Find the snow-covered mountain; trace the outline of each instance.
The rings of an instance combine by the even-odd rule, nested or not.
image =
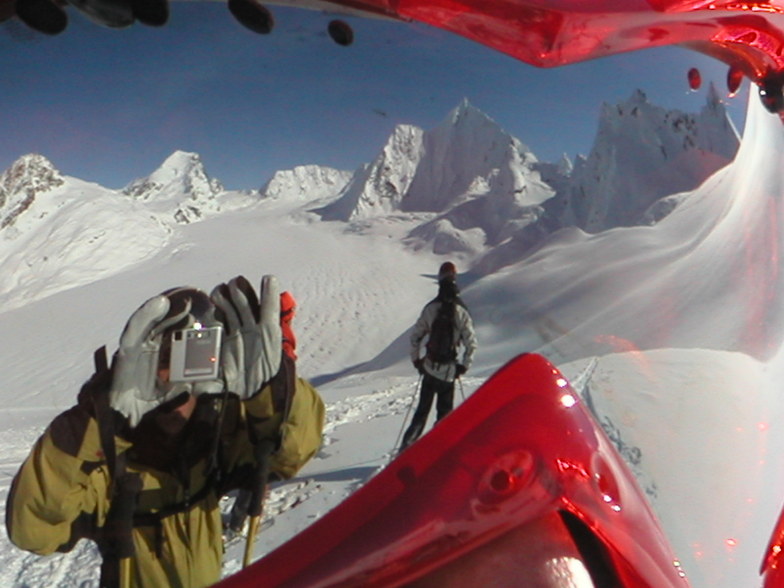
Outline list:
[[[691,189],[733,158],[739,139],[715,90],[711,88],[705,108],[696,116],[651,105],[640,90],[623,104],[603,106],[596,139],[588,157],[578,156],[575,165],[567,158],[555,163],[540,162],[526,145],[502,129],[496,122],[464,100],[436,128],[426,131],[411,125],[398,125],[374,161],[352,173],[318,165],[304,165],[275,173],[258,192],[227,193],[218,179],[210,178],[198,154],[176,151],[151,174],[129,184],[122,193],[140,202],[166,222],[188,223],[251,204],[258,198],[285,199],[328,204],[317,210],[325,220],[364,221],[402,213],[417,213],[422,221],[410,231],[408,243],[417,248],[427,247],[439,254],[456,254],[468,260],[483,256],[478,266],[486,271],[514,261],[559,228],[575,226],[589,232],[656,221],[669,213],[680,200],[677,194]],[[51,189],[63,181],[61,175],[44,157],[26,155],[5,172],[0,187],[0,229],[13,224],[32,205],[36,194]],[[502,251],[486,251],[503,243]]]
[[[553,190],[541,180],[535,168],[538,160],[528,147],[506,132],[488,116],[464,100],[436,128],[426,131],[410,125],[398,125],[376,159],[356,172],[351,182],[336,201],[320,210],[325,219],[349,221],[372,219],[395,213],[431,213],[431,217],[411,232],[409,241],[416,249],[428,245],[435,252],[475,255],[486,247],[499,243],[518,228],[535,220],[541,212],[540,203],[553,196]]]
[[[694,189],[707,177],[733,160],[739,144],[739,137],[713,85],[711,85],[706,104],[698,115],[662,108],[649,103],[644,93],[638,90],[625,102],[615,105],[604,104],[599,118],[598,131],[588,158],[578,157],[567,178],[557,178],[557,169],[546,176],[550,182],[559,185],[558,195],[546,205],[547,212],[562,227],[575,226],[593,234],[614,227],[642,224],[646,211],[660,199],[666,196]]]
[[[334,200],[336,196],[342,192],[353,176],[351,172],[318,165],[301,165],[289,170],[279,170],[273,176],[260,190],[260,197],[265,198],[275,199],[292,198],[306,202],[311,202],[315,200]]]
[[[650,103],[644,93],[638,90],[626,101],[616,105],[604,104],[599,119],[597,135],[588,157],[578,156],[573,164],[567,159],[554,163],[540,163],[535,167],[556,195],[543,203],[539,216],[531,223],[523,223],[508,240],[496,248],[485,252],[475,261],[475,271],[486,274],[522,259],[558,230],[576,228],[589,233],[595,233],[617,227],[654,224],[672,212],[685,199],[685,193],[699,186],[706,178],[732,161],[739,147],[739,135],[712,84],[705,105],[697,115],[662,108]]]
[[[530,149],[465,100],[434,129],[426,131],[410,125],[399,125],[374,161],[359,169],[339,198],[319,211],[326,220],[363,221],[401,212],[432,214],[410,232],[408,243],[415,248],[427,247],[440,254],[454,254],[468,260],[479,257],[478,270],[488,272],[517,260],[557,229],[575,226],[589,232],[653,222],[670,212],[678,200],[655,205],[662,198],[691,189],[732,160],[740,141],[716,90],[711,87],[705,108],[696,116],[651,105],[640,90],[622,104],[603,106],[596,140],[588,157],[578,156],[575,165],[567,158],[555,163],[539,162]],[[503,244],[498,252],[491,248]]]
[[[372,163],[364,165],[354,173],[352,178],[337,200],[319,211],[325,220],[339,220],[346,221],[376,217],[400,211],[423,154],[423,130],[411,125],[398,125],[377,157]]]
[[[169,240],[171,230],[146,208],[112,190],[62,174],[44,156],[32,154],[22,157],[0,176],[0,250],[4,271],[0,272],[0,305],[7,310],[47,296],[63,288],[64,282],[71,288],[122,271],[155,253]]]
[[[249,206],[260,200],[257,192],[226,192],[219,181],[208,177],[198,155],[179,151],[173,154],[149,177],[135,181],[123,191],[113,190],[63,174],[44,156],[36,154],[24,155],[0,176],[0,252],[7,267],[14,269],[0,274],[0,303],[7,309],[45,297],[63,287],[63,281],[54,277],[66,276],[70,288],[120,272],[158,252],[168,242],[176,225],[198,221],[228,211]]]
[[[424,160],[423,172],[416,176],[410,191],[412,202],[425,201],[430,190],[449,192],[454,189],[457,195],[430,221],[411,231],[408,241],[418,247],[430,243],[435,253],[473,256],[504,241],[521,228],[537,221],[542,212],[541,204],[554,195],[554,188],[543,182],[537,169],[538,160],[528,147],[507,133],[496,123],[480,111],[463,102],[440,126],[427,135],[426,147],[434,154]],[[444,164],[440,172],[436,172],[441,158]],[[452,173],[457,180],[449,181]],[[442,145],[451,145],[448,150]]]
[[[45,157],[37,154],[31,154],[22,157],[0,176],[0,231],[16,223],[17,219],[35,203],[37,195],[63,185],[64,181],[62,176]]]
[[[427,211],[440,213],[452,207],[463,199],[494,193],[498,195],[519,194],[521,199],[534,205],[552,195],[549,188],[538,183],[538,174],[531,169],[537,160],[529,148],[504,130],[488,116],[464,100],[434,129],[423,133],[423,155],[402,205],[404,211]]]
[[[19,269],[0,278],[0,301],[10,306],[52,292],[51,259],[67,259],[76,284],[107,275],[151,255],[168,240],[174,225],[191,223],[267,201],[307,204],[325,220],[359,223],[385,222],[390,215],[405,219],[405,243],[413,249],[454,256],[484,275],[522,259],[559,229],[575,226],[588,230],[660,220],[684,199],[682,192],[693,188],[734,156],[739,138],[714,90],[700,114],[695,116],[651,106],[640,91],[619,106],[604,106],[595,143],[587,158],[579,157],[574,167],[567,157],[555,164],[543,163],[521,141],[505,132],[496,122],[464,100],[436,128],[426,131],[411,125],[398,125],[375,160],[353,173],[317,165],[305,165],[277,172],[259,191],[226,192],[218,179],[210,178],[198,154],[176,151],[149,176],[136,180],[119,192],[63,175],[42,155],[24,155],[0,177],[0,247]],[[78,222],[61,219],[86,214],[88,230],[82,235],[83,242],[95,245],[77,253],[79,242],[66,243]],[[112,230],[113,214],[122,215],[126,222]],[[142,249],[122,247],[138,239],[148,244]],[[34,235],[47,231],[51,237],[41,240]]]
[[[194,222],[221,211],[218,197],[225,191],[220,181],[209,177],[198,154],[181,151],[176,151],[164,161],[162,165],[149,176],[135,180],[123,189],[123,193],[135,199],[145,202],[156,212],[170,215],[179,223]]]

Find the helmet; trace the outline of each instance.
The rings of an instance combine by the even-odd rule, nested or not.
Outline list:
[[[439,269],[438,276],[438,281],[449,280],[456,280],[457,271],[453,262],[443,262]]]

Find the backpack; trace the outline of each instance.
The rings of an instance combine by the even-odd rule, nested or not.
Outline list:
[[[428,340],[426,346],[426,357],[436,364],[446,364],[454,362],[457,357],[457,350],[454,338],[456,306],[454,301],[441,301],[440,306],[430,328]]]
[[[265,439],[276,439],[276,447],[271,456],[270,463],[273,471],[280,479],[290,479],[311,459],[321,447],[325,413],[324,403],[316,389],[306,380],[297,376],[295,362],[283,352],[279,373],[260,391],[262,404],[256,404],[254,411],[264,406],[259,413],[252,414],[246,404],[250,421],[255,423],[253,430],[256,437],[255,442]]]

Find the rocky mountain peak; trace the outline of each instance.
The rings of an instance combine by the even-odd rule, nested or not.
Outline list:
[[[529,168],[537,159],[525,145],[505,131],[497,122],[464,99],[444,120],[441,125],[423,134],[422,157],[403,203],[403,210],[412,211],[440,212],[469,192],[479,183],[505,187],[512,191],[522,189],[521,177],[517,170]]]
[[[164,213],[169,208],[177,222],[185,224],[201,219],[207,214],[221,211],[216,197],[225,190],[218,180],[209,178],[198,154],[182,151],[175,151],[150,176],[136,180],[123,189],[123,193],[135,199],[153,203]]]
[[[143,200],[152,200],[184,194],[196,196],[205,196],[214,195],[224,190],[221,184],[218,180],[209,179],[199,154],[175,150],[150,176],[136,180],[127,186],[123,191],[127,195]]]
[[[352,220],[360,218],[368,218],[400,210],[423,155],[422,148],[423,131],[419,128],[411,125],[397,125],[379,154],[373,162],[358,169],[337,200],[319,211],[326,220]]]
[[[21,157],[9,168],[0,175],[0,189],[7,195],[23,190],[32,189],[38,191],[45,191],[63,184],[64,179],[61,174],[47,158],[38,154],[29,154]]]
[[[295,166],[293,169],[276,171],[273,176],[260,190],[261,197],[274,199],[287,198],[293,198],[297,200],[310,201],[326,198],[334,198],[343,190],[351,178],[353,173],[328,167],[316,165]]]
[[[0,176],[0,230],[13,224],[19,216],[33,205],[37,195],[60,186],[64,183],[64,178],[48,159],[38,154],[29,154],[21,157],[8,169]]]
[[[351,182],[337,201],[321,211],[325,218],[343,220],[366,218],[397,212],[442,212],[468,197],[488,193],[509,195],[523,192],[531,177],[537,174],[531,169],[537,158],[521,142],[507,133],[491,118],[464,99],[434,129],[426,131],[411,125],[398,125],[374,162],[356,172]]]
[[[464,97],[458,105],[450,111],[443,121],[441,125],[451,128],[474,124],[474,119],[482,124],[489,122],[494,123],[486,114],[471,104],[469,100]]]
[[[740,143],[739,137],[715,91],[708,94],[706,107],[697,115],[667,109],[651,104],[643,92],[638,90],[628,100],[614,105],[604,104],[600,115],[597,135],[590,153],[586,159],[577,161],[568,181],[568,189],[559,193],[559,200],[550,204],[551,212],[556,213],[564,226],[573,225],[593,234],[612,227],[637,224],[651,205],[664,196],[693,189],[711,174],[732,161]]]

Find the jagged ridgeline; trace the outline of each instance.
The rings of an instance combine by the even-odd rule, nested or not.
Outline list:
[[[366,223],[392,216],[407,218],[411,227],[404,242],[413,248],[429,248],[437,254],[457,254],[484,274],[522,258],[556,230],[571,226],[593,233],[620,226],[652,224],[669,214],[680,201],[680,193],[691,190],[734,158],[740,140],[716,91],[711,88],[704,108],[696,115],[654,106],[640,90],[623,103],[602,106],[595,141],[588,155],[541,163],[531,149],[464,99],[436,128],[425,130],[412,125],[398,125],[373,161],[352,172],[314,164],[276,172],[261,188],[227,192],[220,181],[209,176],[198,154],[176,151],[151,175],[135,180],[119,191],[63,175],[42,155],[24,155],[0,176],[0,248],[13,249],[13,243],[51,223],[53,218],[85,211],[85,203],[107,210],[120,209],[132,228],[147,235],[152,243],[160,243],[177,224],[193,223],[230,211],[271,201],[295,203],[326,221]],[[78,234],[75,239],[110,239],[104,236]],[[96,219],[88,224],[105,233]]]

